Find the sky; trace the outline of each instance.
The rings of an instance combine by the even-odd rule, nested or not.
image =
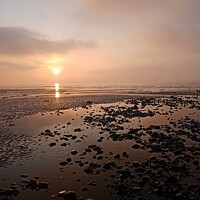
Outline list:
[[[41,85],[47,85],[56,82],[63,84],[115,84],[124,84],[128,85],[143,84],[158,84],[188,82],[200,82],[200,25],[199,21],[200,17],[200,0],[174,0],[172,1],[160,0],[52,0],[0,0],[0,86]],[[59,74],[54,73],[56,68],[59,69]]]

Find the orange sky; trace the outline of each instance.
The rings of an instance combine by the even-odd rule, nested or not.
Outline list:
[[[200,81],[200,23],[199,25],[200,14],[199,10],[200,6],[200,0],[175,0],[171,1],[161,0],[72,0],[16,0],[14,1],[0,1],[0,86],[52,84],[51,83],[56,81],[65,84],[145,84]],[[55,75],[52,69],[59,66],[60,70],[59,75]]]

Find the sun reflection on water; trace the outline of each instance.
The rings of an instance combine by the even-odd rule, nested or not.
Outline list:
[[[60,97],[59,89],[60,85],[59,83],[55,83],[55,97],[58,98]]]

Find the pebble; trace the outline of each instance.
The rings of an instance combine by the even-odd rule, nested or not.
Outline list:
[[[38,184],[39,189],[48,189],[49,185],[47,182],[39,182],[39,186]]]
[[[68,190],[61,190],[63,191],[59,191],[57,195],[59,197],[64,197],[64,196],[67,191]]]
[[[67,191],[69,192],[65,192],[64,195],[64,200],[76,200],[76,192],[72,191]]]
[[[88,191],[89,189],[85,187],[82,187],[81,190],[84,191]]]
[[[51,147],[52,147],[56,145],[56,144],[57,143],[53,142],[48,145]]]
[[[76,150],[72,150],[71,153],[72,155],[76,155],[78,152]]]
[[[22,174],[21,177],[23,178],[27,178],[28,176],[28,174]]]
[[[135,149],[139,149],[140,147],[140,145],[136,144],[132,145],[132,148]]]

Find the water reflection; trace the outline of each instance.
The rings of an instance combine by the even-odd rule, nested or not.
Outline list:
[[[55,83],[55,97],[58,98],[60,97],[59,88],[60,87],[59,83]]]

